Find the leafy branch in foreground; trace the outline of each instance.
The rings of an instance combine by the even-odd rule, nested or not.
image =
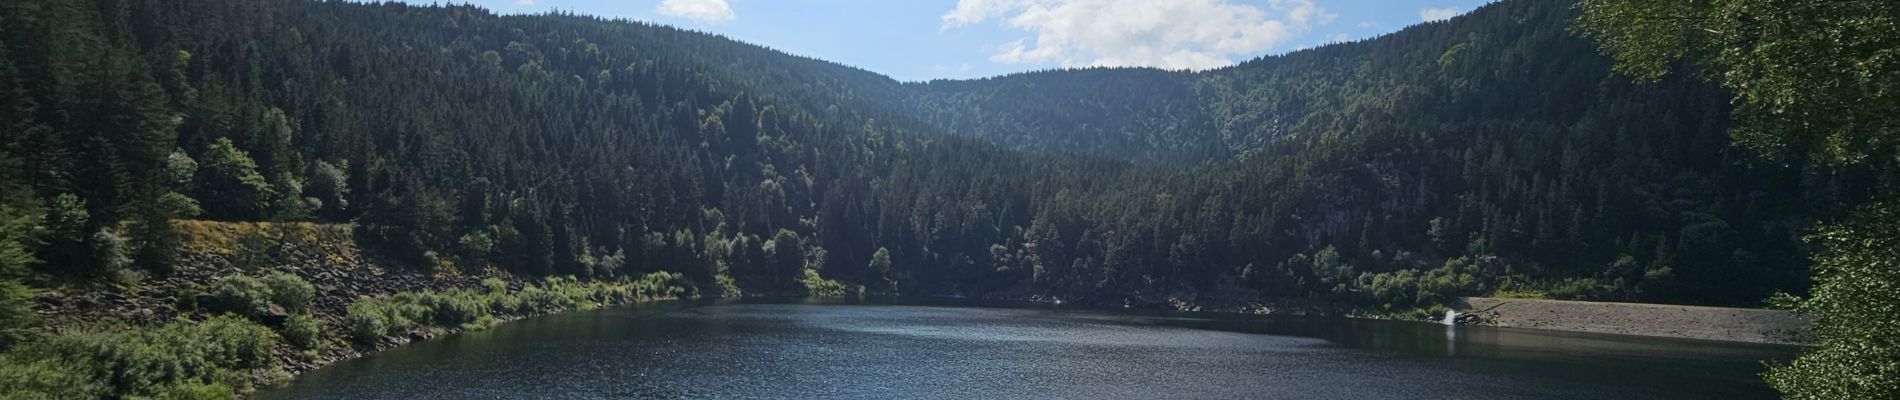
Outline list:
[[[1858,170],[1872,176],[1874,183],[1863,196],[1874,199],[1839,221],[1823,227],[1809,239],[1821,247],[1813,268],[1815,287],[1811,298],[1794,301],[1796,309],[1815,319],[1810,332],[1818,341],[1793,363],[1774,367],[1764,377],[1786,397],[1799,399],[1900,398],[1900,342],[1895,336],[1900,320],[1900,232],[1900,212],[1887,202],[1896,192],[1900,155],[1900,90],[1894,90],[1900,74],[1900,3],[1885,1],[1773,0],[1586,0],[1575,30],[1599,41],[1602,49],[1618,60],[1618,70],[1651,81],[1671,71],[1680,60],[1694,63],[1698,72],[1735,93],[1734,135],[1737,143],[1769,156],[1786,156],[1825,167]]]
[[[1815,346],[1792,363],[1774,368],[1765,375],[1770,384],[1791,398],[1810,399],[1851,399],[1900,398],[1900,337],[1892,333],[1900,331],[1900,314],[1893,308],[1900,303],[1900,210],[1887,203],[1865,205],[1862,211],[1842,223],[1824,227],[1810,239],[1827,249],[1816,257],[1815,272],[1818,285],[1810,298],[1798,303],[1796,310],[1814,316],[1811,333],[1816,340]]]

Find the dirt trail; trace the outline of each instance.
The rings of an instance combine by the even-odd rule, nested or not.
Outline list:
[[[1806,326],[1806,322],[1789,311],[1652,304],[1489,298],[1465,298],[1452,307],[1461,313],[1478,312],[1486,325],[1537,329],[1762,343],[1794,343],[1793,334]]]

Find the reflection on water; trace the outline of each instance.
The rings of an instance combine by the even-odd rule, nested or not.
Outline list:
[[[1447,324],[1445,327],[1445,341],[1447,348],[1445,355],[1449,356],[1457,356],[1457,334],[1459,327],[1454,324]]]
[[[935,299],[881,299],[862,302],[761,300],[741,302],[673,303],[550,316],[423,343],[307,373],[288,387],[260,394],[261,398],[411,399],[416,398],[1177,398],[1699,398],[1722,399],[1773,398],[1773,393],[1760,382],[1761,360],[1792,357],[1791,347],[1354,319],[1077,310]]]

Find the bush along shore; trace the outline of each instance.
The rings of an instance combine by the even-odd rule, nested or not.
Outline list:
[[[487,268],[470,272],[451,264],[399,268],[359,252],[348,225],[181,222],[181,268],[163,279],[130,276],[104,284],[60,286],[38,292],[35,306],[40,324],[11,339],[0,353],[0,399],[148,398],[153,399],[229,399],[284,382],[296,373],[423,339],[465,331],[486,329],[505,321],[560,312],[652,301],[699,297],[701,291],[683,274],[663,271],[619,273],[585,279],[570,277],[524,278]]]
[[[238,274],[216,280],[194,297],[194,312],[178,320],[155,326],[115,322],[63,329],[15,346],[0,356],[0,390],[10,399],[150,398],[159,399],[224,399],[287,380],[293,373],[417,340],[456,332],[486,329],[508,320],[572,310],[589,310],[604,306],[695,297],[693,286],[678,273],[653,272],[636,279],[585,282],[563,277],[550,277],[539,283],[511,283],[495,277],[482,280],[482,287],[363,296],[350,304],[343,316],[310,313],[312,286],[295,275],[275,272],[260,279]]]

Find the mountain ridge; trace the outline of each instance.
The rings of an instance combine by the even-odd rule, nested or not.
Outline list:
[[[1797,238],[1812,216],[1833,212],[1821,198],[1856,183],[1799,167],[1764,165],[1727,152],[1727,94],[1685,78],[1640,85],[1613,73],[1591,44],[1566,32],[1577,11],[1563,4],[1523,0],[1498,2],[1444,23],[1423,24],[1375,39],[1263,58],[1200,74],[1138,69],[1090,69],[1022,74],[977,81],[903,83],[868,71],[670,27],[568,15],[499,16],[476,7],[304,1],[110,2],[48,1],[12,5],[0,49],[17,55],[0,66],[0,84],[18,95],[3,116],[29,128],[10,130],[0,180],[17,210],[56,217],[34,247],[41,275],[94,280],[130,269],[165,273],[169,239],[160,221],[185,218],[353,223],[366,246],[425,268],[610,279],[659,270],[683,272],[699,283],[759,291],[810,290],[835,282],[909,293],[1061,298],[1118,305],[1290,297],[1323,299],[1394,312],[1421,309],[1453,296],[1516,290],[1550,292],[1553,297],[1753,305],[1772,292],[1805,290],[1805,251]],[[89,257],[116,251],[136,254],[131,264]]]

